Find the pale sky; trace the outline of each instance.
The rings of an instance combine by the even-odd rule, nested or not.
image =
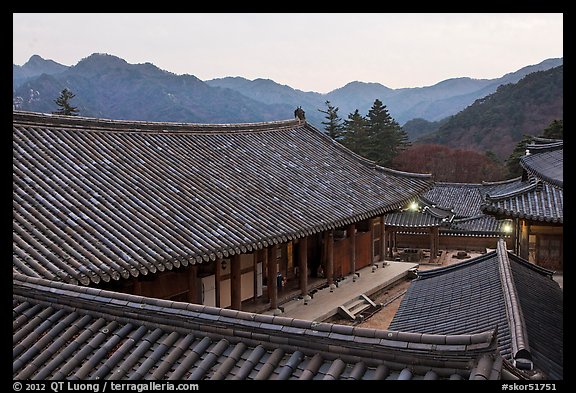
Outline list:
[[[492,79],[547,59],[563,57],[563,13],[319,13],[136,13],[83,13],[14,13],[13,18],[13,64],[22,65],[34,54],[69,66],[94,53],[105,53],[117,56],[132,64],[149,62],[164,70],[177,74],[191,74],[203,80],[237,75],[248,79],[265,78],[300,90],[324,93],[339,88],[352,81],[375,82],[394,88],[430,86],[449,78],[464,77]]]

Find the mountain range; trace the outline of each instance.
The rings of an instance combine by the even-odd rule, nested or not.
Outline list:
[[[542,134],[543,130],[550,125],[553,120],[563,120],[563,65],[543,71],[539,71],[529,74],[516,83],[502,85],[497,88],[496,92],[478,99],[472,104],[455,115],[449,117],[440,122],[437,129],[424,135],[417,139],[417,143],[430,143],[443,145],[455,148],[472,148],[479,151],[490,151],[500,158],[505,159],[511,154],[516,144],[525,135],[537,136]]]
[[[489,107],[483,100],[506,86],[527,85],[518,83],[526,77],[557,68],[562,72],[563,58],[547,59],[537,64],[527,66],[496,79],[476,79],[465,77],[448,79],[431,86],[411,88],[391,89],[381,84],[355,81],[325,94],[301,91],[268,79],[248,79],[240,77],[226,77],[203,81],[192,75],[178,75],[161,69],[150,63],[131,64],[116,56],[96,52],[71,67],[34,55],[23,66],[13,65],[13,109],[50,113],[58,109],[54,101],[65,86],[76,95],[71,103],[78,108],[82,116],[130,120],[187,122],[200,123],[229,123],[283,120],[294,116],[294,109],[300,105],[305,111],[307,121],[322,130],[327,100],[337,109],[342,120],[357,109],[362,114],[367,114],[375,99],[382,101],[394,119],[404,127],[411,140],[446,144],[455,147],[463,145],[483,150],[495,151],[501,156],[512,149],[523,133],[535,135],[554,119],[562,118],[562,86],[541,83],[531,92],[541,97],[547,97],[555,102],[542,105],[520,105],[513,108],[513,112],[501,114],[502,118],[511,117],[517,119],[516,123],[500,120],[511,128],[492,124],[495,118],[493,113],[486,119],[482,112]],[[491,148],[486,135],[507,144]],[[508,96],[508,101],[524,94],[515,93]],[[551,113],[543,113],[541,108],[553,108]],[[532,114],[523,114],[529,107]],[[458,120],[466,117],[468,123]],[[474,125],[470,125],[470,118],[474,119]],[[500,100],[489,100],[491,104]]]
[[[94,53],[70,67],[34,55],[23,66],[13,65],[13,109],[50,113],[58,109],[54,102],[65,86],[77,96],[70,102],[80,110],[80,115],[114,119],[208,123],[230,123],[280,120],[293,117],[294,109],[300,105],[305,111],[307,120],[319,129],[323,129],[324,114],[319,111],[326,109],[326,100],[338,108],[340,117],[344,119],[357,109],[363,114],[367,114],[375,99],[380,99],[387,107],[392,117],[401,125],[414,120],[441,124],[477,101],[497,91],[500,86],[516,83],[529,74],[554,68],[563,64],[563,58],[547,59],[537,64],[527,66],[496,79],[476,79],[465,77],[448,79],[431,86],[412,88],[391,89],[381,84],[355,81],[325,94],[301,91],[268,79],[251,80],[240,77],[227,77],[203,81],[192,75],[178,75],[161,69],[150,63],[130,64],[118,57],[108,54]]]

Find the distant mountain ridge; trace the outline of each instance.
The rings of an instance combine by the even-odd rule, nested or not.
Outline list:
[[[564,63],[562,58],[545,60],[538,64],[525,67],[495,79],[474,79],[465,77],[449,79],[428,87],[392,89],[380,84],[355,81],[325,94],[301,91],[268,79],[249,80],[241,77],[229,77],[202,81],[191,75],[178,75],[162,70],[150,63],[130,64],[117,56],[95,53],[81,60],[74,66],[67,66],[34,55],[22,66],[13,65],[13,88],[14,106],[20,109],[51,112],[54,108],[53,100],[66,85],[77,95],[76,100],[83,108],[82,114],[138,120],[166,119],[173,115],[172,121],[232,122],[237,121],[261,121],[291,118],[294,108],[301,106],[305,109],[308,121],[321,129],[324,116],[319,110],[326,110],[325,101],[329,100],[335,106],[339,108],[339,115],[344,119],[356,109],[365,115],[377,97],[387,106],[393,118],[401,124],[413,119],[420,118],[430,121],[437,121],[458,113],[476,100],[494,92],[502,84],[515,83],[530,73],[555,67]],[[114,104],[114,110],[101,101],[111,98],[109,91],[100,100],[91,92],[83,92],[84,88],[92,88],[100,91],[117,89],[115,85],[107,86],[108,81],[117,80],[122,86],[121,76],[137,83],[139,97],[125,98],[123,107]],[[158,94],[154,100],[141,94]],[[228,89],[240,94],[224,93],[222,89]],[[90,79],[97,80],[99,85],[91,86]],[[138,103],[138,108],[127,106],[131,102]],[[160,87],[164,84],[170,85],[169,91]],[[199,98],[200,93],[207,94],[206,100]],[[123,94],[117,92],[111,95],[120,98]],[[141,107],[144,102],[152,106],[148,108]],[[134,93],[134,86],[125,86]],[[216,106],[205,107],[209,101]],[[190,88],[197,91],[182,91]]]
[[[330,101],[334,106],[339,108],[339,114],[343,119],[358,109],[361,114],[366,114],[376,98],[380,99],[387,107],[392,117],[402,125],[412,119],[420,118],[430,121],[438,121],[457,113],[478,99],[494,92],[500,85],[517,82],[525,76],[533,72],[550,69],[563,64],[563,58],[545,60],[538,64],[527,66],[496,79],[474,79],[466,77],[448,79],[427,87],[392,89],[381,84],[355,81],[325,94],[310,92],[303,92],[268,80],[268,90],[262,88],[262,79],[250,80],[239,77],[231,77],[208,80],[205,82],[211,86],[226,87],[261,102],[280,102],[278,97],[284,97],[285,101],[293,105],[302,105],[304,109],[315,108],[325,109],[325,100]],[[324,120],[323,115],[316,110],[317,114],[310,114],[312,123],[319,124]],[[307,109],[307,116],[311,113]]]
[[[163,121],[205,123],[216,123],[269,121],[290,118],[293,114],[294,107],[280,104],[262,104],[231,90],[211,87],[193,75],[177,75],[160,69],[150,63],[138,64],[130,64],[118,57],[106,54],[93,54],[62,71],[47,73],[27,78],[13,90],[13,107],[17,109],[49,113],[55,110],[54,100],[65,86],[76,95],[72,104],[78,107],[81,115],[124,120]]]
[[[552,69],[530,73],[516,83],[511,83],[499,86],[495,92],[479,99],[463,110],[438,124],[438,130],[420,137],[416,142],[421,143],[433,143],[458,148],[467,148],[471,147],[479,151],[491,151],[495,153],[502,159],[506,159],[510,154],[519,140],[525,135],[538,136],[554,120],[563,120],[563,64]]]

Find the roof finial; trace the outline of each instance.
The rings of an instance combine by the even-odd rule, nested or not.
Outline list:
[[[299,106],[294,112],[295,117],[299,119],[300,120],[305,120],[305,111]]]

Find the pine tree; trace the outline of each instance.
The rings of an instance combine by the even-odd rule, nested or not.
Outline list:
[[[360,114],[357,108],[354,113],[350,113],[344,123],[344,132],[341,141],[344,145],[354,152],[366,158],[367,148],[367,121],[365,117]]]
[[[326,121],[321,122],[325,127],[326,132],[333,140],[341,141],[343,137],[344,127],[341,119],[338,115],[339,108],[332,105],[330,101],[326,100],[325,105],[327,106],[327,110],[317,109],[322,113],[326,115],[325,117]]]
[[[522,140],[518,142],[515,148],[506,161],[506,165],[508,172],[508,176],[512,178],[520,176],[523,174],[523,169],[520,164],[520,158],[526,154],[526,149],[527,145],[532,143],[533,137],[528,135],[524,135]],[[543,131],[540,137],[551,139],[563,139],[563,120],[553,120]]]
[[[382,166],[390,166],[393,159],[397,156],[399,152],[410,146],[410,142],[406,133],[392,117],[384,104],[378,99],[376,99],[369,111],[367,117],[367,157]]]
[[[527,145],[531,143],[533,139],[533,137],[529,135],[524,135],[522,140],[518,142],[513,151],[509,157],[506,161],[506,166],[508,173],[508,178],[513,178],[521,176],[523,173],[523,169],[520,164],[520,158],[526,154],[526,149]]]
[[[54,114],[72,116],[76,116],[79,111],[76,107],[70,105],[69,101],[76,96],[71,91],[66,88],[64,88],[61,92],[59,97],[54,101],[60,108],[56,111],[52,112]]]
[[[542,137],[550,139],[563,139],[563,120],[553,120],[549,125],[543,132]]]

